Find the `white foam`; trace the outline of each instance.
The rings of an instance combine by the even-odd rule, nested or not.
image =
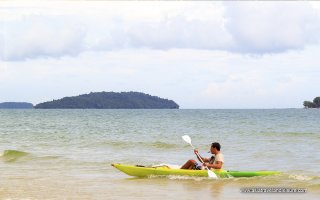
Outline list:
[[[308,181],[312,179],[311,177],[302,175],[290,175],[289,178],[291,178],[301,181]]]

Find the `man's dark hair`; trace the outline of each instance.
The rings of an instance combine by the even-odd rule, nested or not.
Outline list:
[[[215,142],[211,144],[211,147],[213,147],[217,149],[219,152],[221,148],[221,145],[217,142]]]

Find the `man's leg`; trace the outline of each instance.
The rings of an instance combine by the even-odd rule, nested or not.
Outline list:
[[[192,169],[196,162],[195,160],[189,160],[179,169]]]

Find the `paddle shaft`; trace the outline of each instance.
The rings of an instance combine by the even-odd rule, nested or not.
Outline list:
[[[199,154],[200,153],[196,153],[196,154],[198,157],[201,163],[205,163],[204,162]],[[193,150],[197,149],[191,144],[193,143],[189,143],[193,149]]]
[[[198,152],[196,154],[199,159],[201,163],[205,163],[204,162]],[[195,147],[191,144],[193,143],[189,143],[192,147],[195,151]],[[208,170],[210,169],[206,166],[204,166],[206,170]]]
[[[205,163],[204,162],[199,154],[200,153],[196,153],[196,154],[199,159],[201,163]]]

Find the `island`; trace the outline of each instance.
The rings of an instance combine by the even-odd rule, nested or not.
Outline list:
[[[320,97],[315,97],[317,98],[314,98],[313,102],[309,101],[305,101],[303,102],[303,106],[306,108],[320,108]]]
[[[2,102],[4,103],[0,103],[0,109],[31,109],[33,108],[33,104],[25,102]]]
[[[165,99],[147,94],[139,92],[119,92],[121,93],[113,92],[93,92],[77,96],[69,97],[65,97],[61,99],[46,102],[35,105],[34,108],[39,109],[179,109],[179,105],[172,100]]]

